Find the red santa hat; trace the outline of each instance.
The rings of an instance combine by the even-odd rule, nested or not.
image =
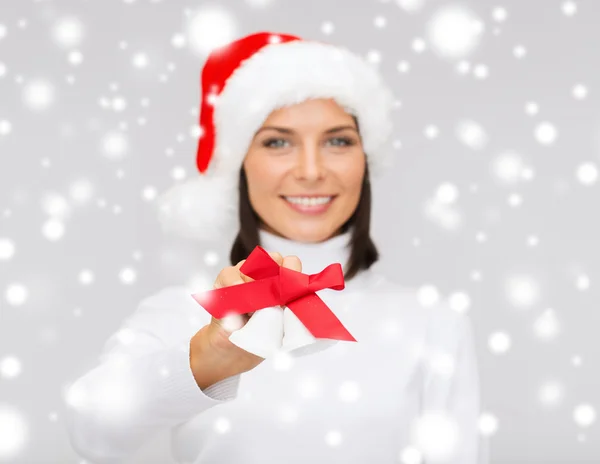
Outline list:
[[[200,240],[218,239],[225,233],[237,230],[237,213],[239,172],[248,148],[255,134],[272,111],[313,98],[332,98],[349,113],[357,117],[364,149],[371,174],[375,176],[391,165],[391,151],[386,145],[392,129],[391,114],[394,98],[374,66],[347,49],[322,42],[305,40],[293,35],[262,32],[249,35],[211,52],[204,65],[201,78],[200,132],[196,160],[199,175],[172,188],[159,198],[159,218],[165,231]]]

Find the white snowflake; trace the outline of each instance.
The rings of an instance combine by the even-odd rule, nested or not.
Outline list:
[[[44,79],[36,79],[28,82],[24,87],[23,96],[24,103],[31,109],[35,111],[42,111],[51,106],[55,99],[55,90],[53,85],[48,81]]]
[[[7,379],[13,379],[19,376],[22,371],[22,367],[21,362],[16,356],[8,355],[1,359],[0,360],[0,377]]]
[[[545,121],[540,123],[536,126],[535,133],[535,138],[540,144],[548,146],[553,144],[557,140],[558,132],[555,126],[549,122]]]
[[[508,14],[507,10],[503,7],[495,7],[492,12],[492,16],[495,21],[500,22],[504,22],[508,18]]]
[[[596,420],[596,410],[592,405],[588,404],[580,404],[574,409],[573,414],[573,418],[577,425],[583,428],[591,426]]]
[[[233,17],[229,11],[221,8],[210,6],[212,7],[204,7],[196,11],[190,19],[187,28],[187,41],[190,45],[192,49],[202,55],[206,55],[216,48],[227,44],[233,40],[237,35],[237,31],[238,27]]]
[[[0,405],[0,437],[3,437],[0,441],[0,459],[8,461],[16,459],[26,446],[29,440],[29,426],[22,413],[12,406],[6,405]]]
[[[440,294],[438,289],[434,285],[426,284],[419,287],[417,291],[417,297],[419,304],[425,307],[432,306],[438,303],[440,299]]]
[[[507,333],[499,331],[491,334],[488,340],[488,345],[493,354],[503,354],[507,352],[510,348],[512,344],[510,336]]]
[[[444,182],[438,186],[435,195],[436,200],[442,204],[447,205],[452,204],[456,202],[459,196],[459,192],[457,186],[450,182]]]
[[[431,45],[433,50],[440,56],[444,58],[455,59],[463,58],[473,52],[479,44],[484,28],[483,23],[474,12],[463,6],[450,5],[439,8],[434,14],[427,24],[427,29],[428,41]]]
[[[12,125],[10,121],[3,119],[4,120],[0,120],[0,136],[4,136],[10,134],[12,131]]]
[[[457,124],[456,131],[456,136],[463,144],[472,149],[477,150],[482,150],[488,145],[488,136],[484,128],[478,123],[472,120],[462,120]]]
[[[546,407],[552,407],[557,405],[561,402],[563,395],[564,388],[559,382],[555,381],[547,382],[541,386],[538,393],[539,401]]]
[[[587,162],[578,166],[576,173],[577,180],[583,185],[586,186],[594,185],[598,179],[598,168],[595,163],[591,162]]]
[[[321,28],[321,32],[326,35],[330,35],[334,32],[335,28],[334,24],[330,21],[326,21],[322,23]]]
[[[493,414],[489,412],[482,412],[479,418],[478,426],[480,433],[484,436],[490,436],[494,435],[497,431],[499,426],[499,422],[497,417]]]
[[[15,254],[16,247],[14,243],[11,239],[5,238],[0,238],[0,261],[7,261],[11,259]]]
[[[51,218],[44,222],[42,229],[42,233],[44,237],[50,241],[55,241],[60,240],[64,236],[65,232],[65,227],[64,222],[57,218]]]
[[[60,46],[68,48],[77,46],[81,44],[84,34],[84,27],[81,21],[75,17],[66,17],[57,21],[53,28],[53,35],[54,39]]]

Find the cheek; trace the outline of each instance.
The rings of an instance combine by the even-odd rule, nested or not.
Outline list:
[[[248,190],[251,203],[256,210],[260,209],[260,205],[267,201],[272,201],[278,191],[279,181],[282,175],[276,163],[270,163],[266,161],[250,160],[244,164],[248,186]]]
[[[360,165],[355,165],[350,168],[346,169],[343,174],[340,178],[343,183],[345,188],[350,195],[356,197],[360,196],[360,191],[362,186],[363,178],[365,174],[365,170],[362,164]]]

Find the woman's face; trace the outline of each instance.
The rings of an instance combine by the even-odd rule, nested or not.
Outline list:
[[[300,242],[321,242],[337,234],[340,228],[352,215],[358,205],[365,169],[365,156],[354,119],[332,99],[314,99],[274,111],[265,121],[251,143],[244,162],[251,205],[262,220],[261,227],[275,234]]]

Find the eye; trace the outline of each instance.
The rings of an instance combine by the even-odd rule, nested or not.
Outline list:
[[[263,146],[269,148],[282,148],[286,146],[287,140],[280,138],[271,138],[264,140],[262,143]]]
[[[354,145],[355,145],[355,141],[352,139],[348,137],[336,137],[329,140],[334,146],[341,147],[348,147]]]

